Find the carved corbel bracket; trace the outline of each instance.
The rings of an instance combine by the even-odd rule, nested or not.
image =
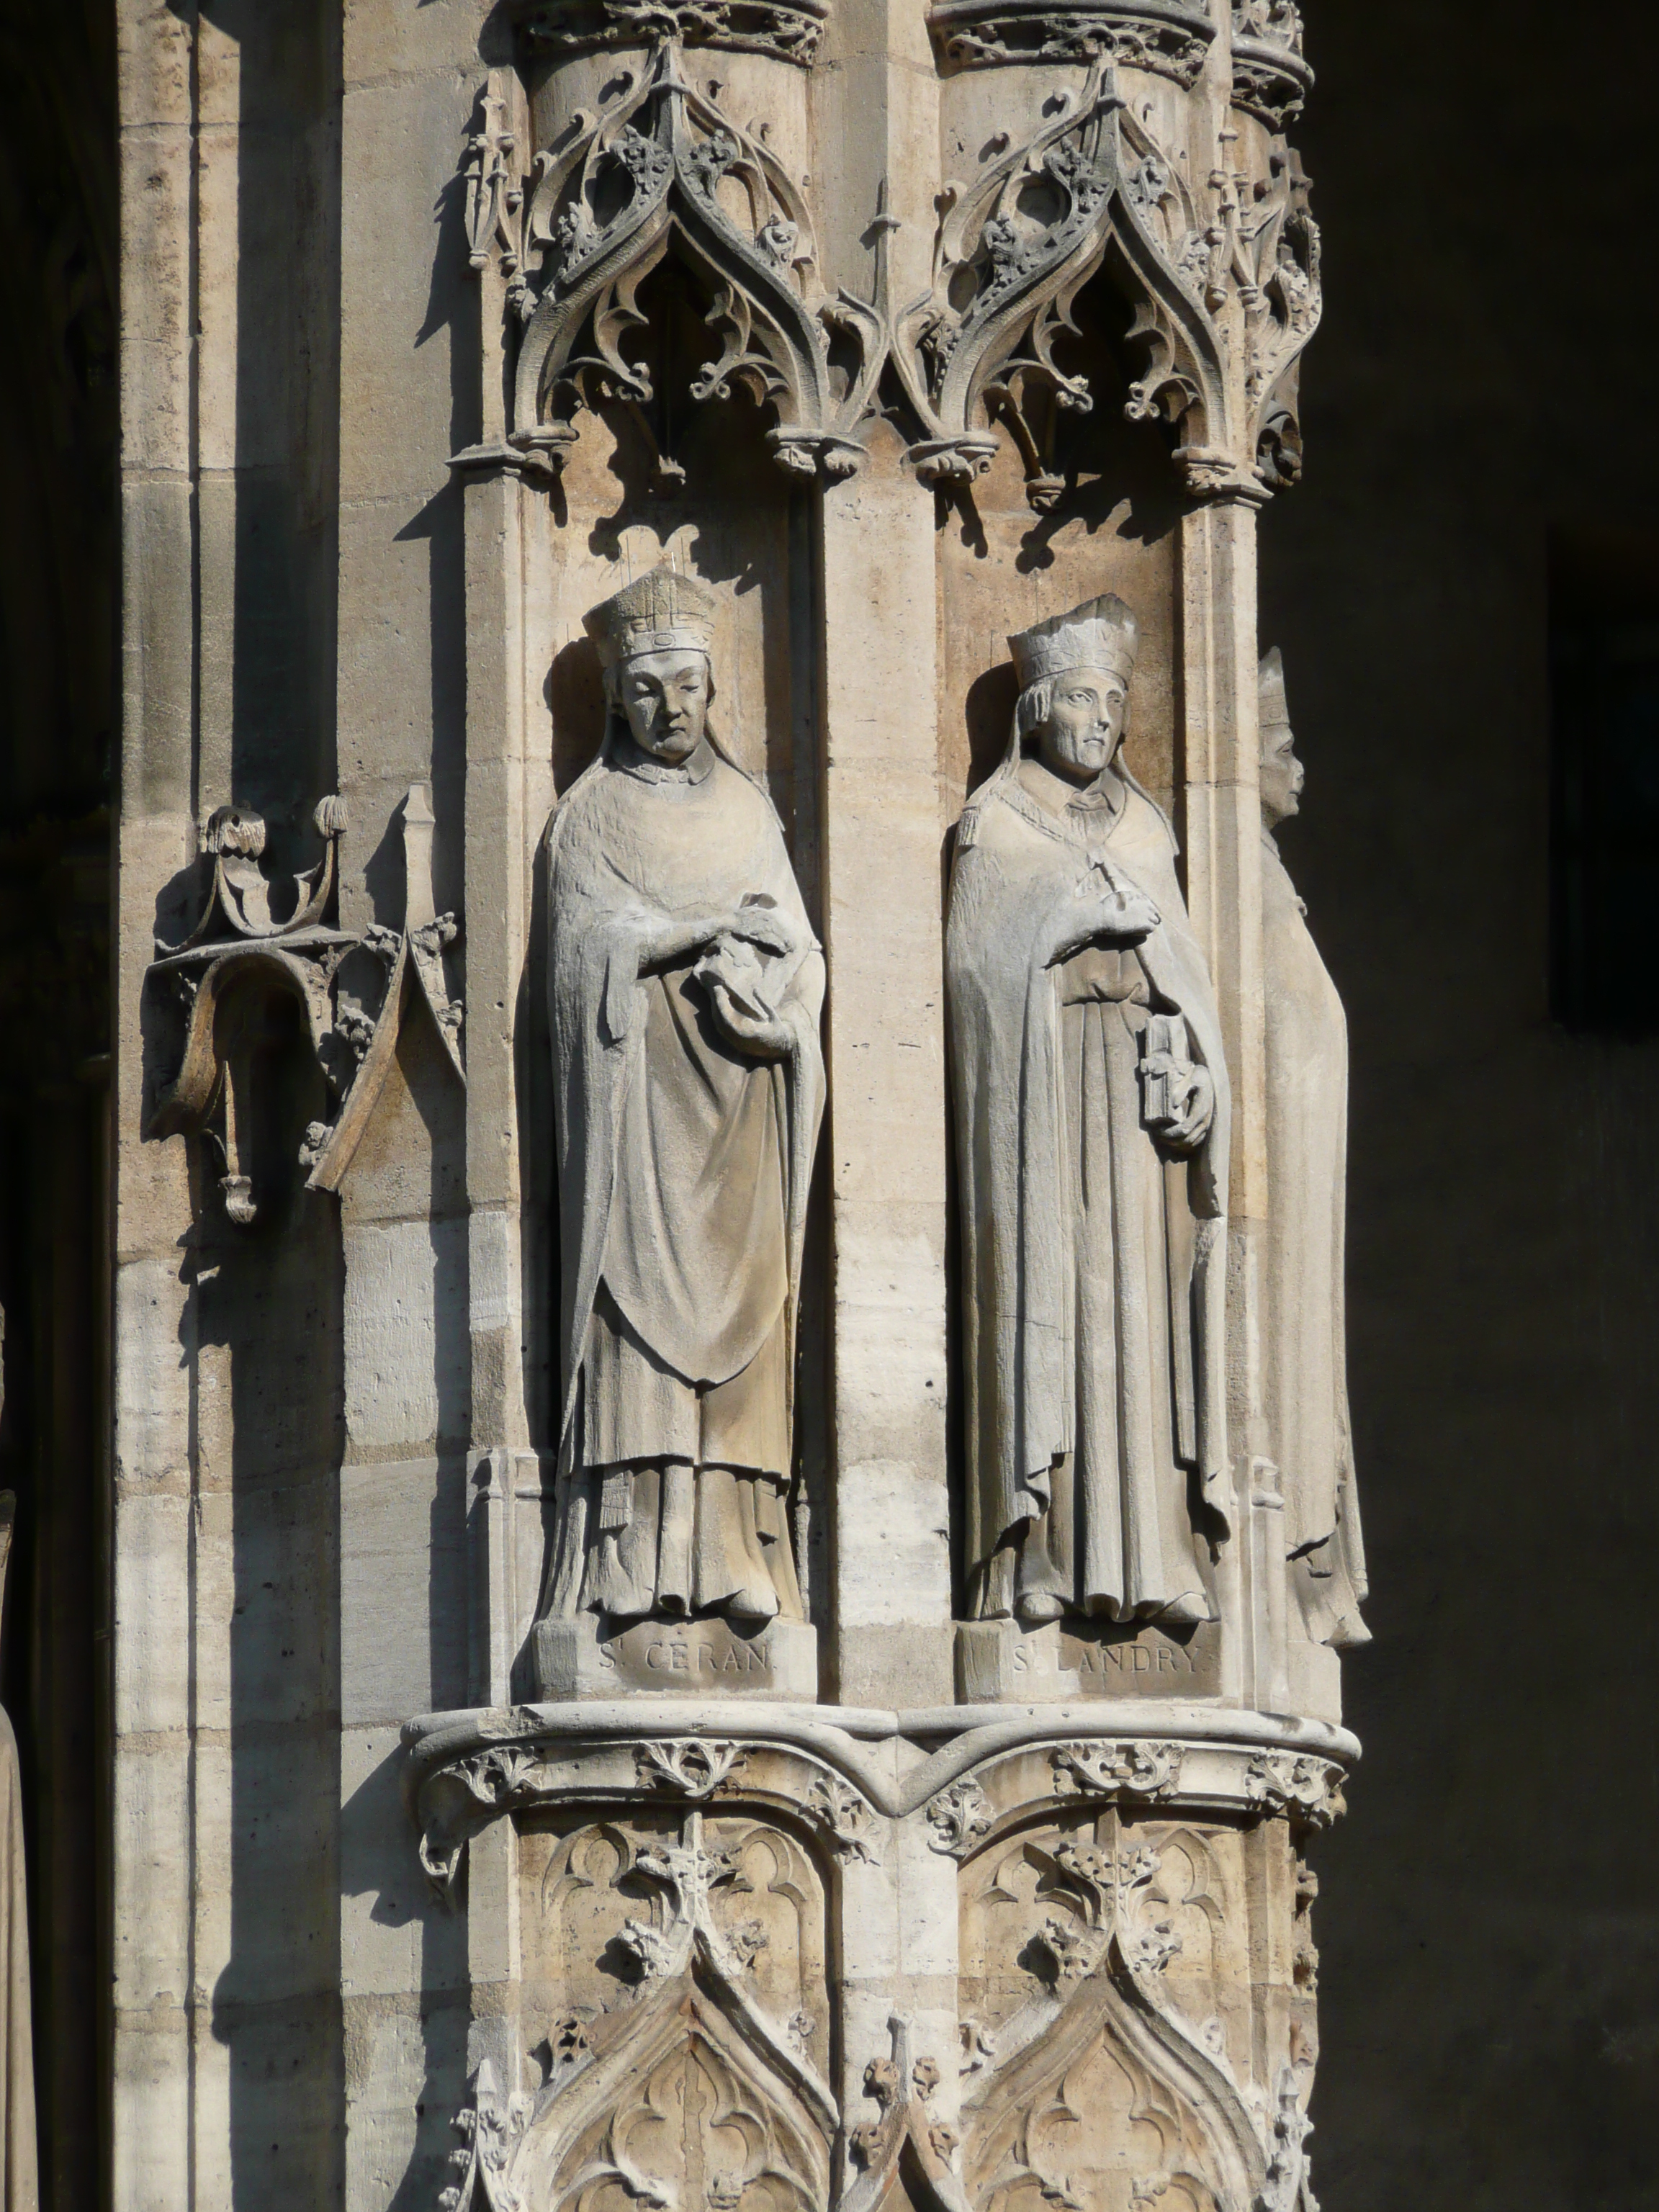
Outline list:
[[[495,1742],[417,1766],[410,1778],[410,1808],[418,1828],[420,1860],[438,1897],[450,1896],[466,1843],[492,1822],[507,1814],[570,1802],[623,1805],[652,1802],[726,1807],[741,1803],[788,1812],[817,1836],[839,1867],[880,1865],[884,1812],[860,1786],[816,1750],[765,1740],[702,1736],[628,1738],[602,1757],[605,1738]]]
[[[575,116],[558,147],[521,167],[502,96],[492,91],[468,156],[469,255],[474,268],[499,267],[519,337],[509,447],[548,477],[562,471],[581,408],[617,403],[656,448],[647,411],[655,398],[652,367],[639,346],[651,323],[640,289],[670,252],[680,257],[713,298],[706,319],[720,344],[690,381],[695,402],[726,400],[739,386],[776,416],[767,441],[778,465],[792,476],[834,479],[851,475],[863,456],[859,428],[872,411],[885,351],[885,326],[877,308],[844,290],[830,297],[817,282],[815,239],[803,186],[769,144],[764,125],[743,125],[684,76],[678,35],[658,23],[650,61],[641,70],[623,69],[611,97]],[[684,473],[671,454],[656,450],[658,487],[676,485]]]
[[[175,1075],[160,1091],[145,1135],[204,1135],[222,1155],[222,1194],[231,1222],[246,1228],[258,1218],[250,1135],[269,1059],[289,1042],[278,1010],[285,1000],[296,1002],[328,1101],[341,1100],[336,1117],[309,1121],[298,1153],[310,1189],[337,1190],[386,1083],[406,1010],[416,995],[426,1004],[452,1069],[464,1083],[461,1002],[449,994],[442,954],[459,934],[454,916],[433,914],[430,856],[433,819],[424,786],[414,787],[404,811],[410,911],[401,933],[376,927],[360,937],[324,921],[337,882],[337,846],[348,824],[344,802],[334,796],[319,802],[313,820],[328,843],[323,860],[278,890],[258,868],[267,839],[264,821],[249,808],[220,807],[209,820],[203,842],[215,865],[202,915],[180,945],[161,940],[145,979],[179,994],[187,1008],[184,1048]],[[340,972],[348,955],[362,949],[380,959],[388,974],[376,1016],[340,999]],[[273,920],[273,904],[286,900],[288,917]]]
[[[344,802],[332,795],[318,803],[313,823],[325,842],[325,854],[312,868],[284,880],[266,876],[261,866],[268,836],[264,818],[249,807],[222,806],[209,817],[201,842],[213,868],[198,918],[179,944],[160,938],[145,981],[176,993],[186,1008],[185,1041],[176,1073],[160,1091],[143,1133],[157,1139],[179,1133],[208,1137],[222,1156],[220,1186],[228,1218],[243,1228],[257,1218],[252,1137],[264,1067],[289,1042],[292,1026],[281,1010],[296,1003],[309,1049],[329,1085],[336,1082],[327,1049],[335,1033],[333,985],[340,963],[358,940],[325,922],[337,884],[338,841],[348,823]]]

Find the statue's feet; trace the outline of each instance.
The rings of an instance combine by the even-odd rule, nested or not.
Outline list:
[[[1061,1620],[1066,1611],[1064,1601],[1057,1592],[1036,1590],[1020,1595],[1016,1603],[1016,1613],[1022,1626],[1029,1629],[1042,1627]]]
[[[1210,1621],[1215,1617],[1205,1593],[1200,1591],[1183,1593],[1150,1618],[1158,1626],[1165,1627],[1182,1627],[1195,1626]]]

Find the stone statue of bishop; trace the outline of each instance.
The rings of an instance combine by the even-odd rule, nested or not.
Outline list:
[[[1266,1389],[1272,1444],[1285,1501],[1290,1570],[1311,1639],[1341,1649],[1370,1640],[1359,1611],[1367,1587],[1352,1441],[1346,1365],[1345,1274],[1348,1048],[1343,1005],[1305,921],[1305,910],[1279,855],[1274,832],[1299,811],[1305,773],[1294,749],[1281,654],[1275,647],[1261,662],[1259,674],[1269,1212]]]
[[[771,804],[709,733],[714,599],[696,580],[659,567],[586,617],[604,668],[607,720],[599,756],[559,804],[550,836],[550,1011],[554,1066],[562,1358],[559,1516],[544,1619],[595,1613],[605,1623],[712,1614],[747,1625],[804,1617],[789,1531],[793,1364],[806,1199],[826,1087],[818,1033],[825,973]]]
[[[1171,825],[1120,757],[1139,632],[1129,608],[1106,596],[1010,639],[1021,690],[1006,757],[961,817],[951,881],[946,952],[963,1243],[969,1601],[973,1616],[1036,1627],[1066,1618],[1184,1626],[1216,1617],[1205,1557],[1226,1531],[1223,1309],[1230,1092],[1212,987],[1178,890]]]

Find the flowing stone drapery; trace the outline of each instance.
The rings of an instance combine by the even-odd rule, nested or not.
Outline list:
[[[1347,1392],[1345,1284],[1348,1053],[1345,1013],[1273,834],[1281,819],[1298,811],[1303,772],[1294,756],[1281,659],[1275,648],[1261,665],[1263,954],[1266,1004],[1268,1171],[1273,1198],[1269,1262],[1267,1391],[1271,1433],[1285,1501],[1287,1550],[1310,1636],[1340,1648],[1369,1640],[1358,1611],[1367,1589]]]
[[[680,764],[651,758],[613,714],[599,757],[561,803],[550,838],[550,989],[561,1232],[563,1498],[547,1613],[565,1619],[582,1609],[621,1619],[714,1611],[748,1621],[803,1614],[784,1502],[791,1475],[789,1403],[806,1190],[824,1097],[818,1026],[823,969],[769,802],[703,735]],[[667,573],[653,587],[665,605],[653,638],[675,635],[673,617],[693,586]],[[746,912],[757,934],[741,938],[729,924]]]
[[[1224,1212],[1229,1120],[1225,1064],[1213,994],[1184,912],[1170,823],[1143,790],[1109,772],[1076,789],[1021,752],[1017,732],[1003,765],[963,817],[953,870],[946,951],[963,1233],[963,1273],[968,1451],[966,1545],[972,1610],[981,1619],[1016,1614],[1030,1626],[1068,1613],[1188,1624],[1214,1617],[1194,1533],[1221,1534],[1225,1525],[1206,1498],[1223,1482],[1224,1383],[1208,1277],[1217,1218]],[[1142,1062],[1173,1021],[1215,1086],[1215,1109],[1190,1163],[1176,1159],[1147,1125]],[[1059,960],[1054,949],[1067,915],[1088,898],[1132,891],[1151,897],[1157,924],[1138,945],[1097,940]]]

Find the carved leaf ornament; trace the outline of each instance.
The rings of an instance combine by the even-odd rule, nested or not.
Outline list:
[[[1152,2201],[1178,2184],[1184,2199],[1208,2212],[1264,2212],[1292,2179],[1299,2185],[1302,2122],[1291,2069],[1275,2115],[1254,2115],[1221,2052],[1172,2007],[1164,1984],[1164,1970],[1181,1948],[1159,1906],[1158,1854],[1139,1846],[1099,1848],[1073,1838],[1032,1849],[1057,1909],[1032,1942],[1048,1964],[1036,1995],[998,2033],[972,2077],[976,2085],[963,2109],[968,2195],[985,2212],[1008,2212],[1036,2202],[1079,2208],[1095,2203],[1102,2143],[1127,2146],[1129,2121],[1158,2136],[1158,2167],[1127,2177],[1131,2203]]]
[[[1094,402],[1086,374],[1068,373],[1055,357],[1056,344],[1078,331],[1072,312],[1082,288],[1103,268],[1135,312],[1127,342],[1139,367],[1125,406],[1130,420],[1163,420],[1180,433],[1176,457],[1194,494],[1240,493],[1256,498],[1293,478],[1300,460],[1294,424],[1294,365],[1317,325],[1320,304],[1317,230],[1306,210],[1307,182],[1291,155],[1276,156],[1272,183],[1251,198],[1231,157],[1236,133],[1223,131],[1203,203],[1119,95],[1112,67],[1097,63],[1079,96],[1062,90],[1047,102],[1048,118],[1022,143],[998,133],[975,179],[945,185],[930,291],[892,318],[894,365],[927,434],[910,453],[923,482],[964,484],[988,470],[997,447],[991,423],[1006,422],[1023,455],[1032,504],[1050,506],[1063,487],[1044,462],[1030,402],[1042,392],[1060,409],[1086,412]]]
[[[585,2027],[534,2099],[489,2106],[475,2089],[474,2116],[462,2115],[466,2170],[449,2212],[606,2212],[632,2203],[658,2208],[715,2207],[734,2212],[820,2212],[830,2198],[830,2152],[840,2122],[835,2099],[802,2049],[803,2037],[770,2018],[754,1996],[749,1969],[765,1937],[758,1922],[735,1923],[715,1910],[719,1898],[747,1887],[732,1855],[707,1844],[701,1813],[688,1811],[678,1838],[639,1851],[633,1869],[654,1893],[652,1916],[628,1919],[619,1941],[635,1960],[641,1981],[635,1996]]]
[[[875,309],[845,292],[829,300],[811,280],[816,258],[811,217],[801,190],[757,130],[744,130],[681,74],[679,45],[670,40],[609,106],[577,115],[563,149],[539,158],[527,213],[526,252],[540,255],[540,297],[526,281],[515,297],[526,322],[516,374],[514,446],[557,468],[574,439],[574,415],[593,398],[642,405],[653,397],[647,368],[623,351],[628,339],[647,322],[637,299],[641,284],[673,247],[713,292],[708,320],[720,344],[690,384],[694,400],[723,400],[741,386],[777,416],[768,441],[780,465],[799,477],[850,475],[862,454],[856,428],[869,410],[884,352],[882,322]],[[832,336],[849,335],[856,366],[846,373],[832,364]]]

